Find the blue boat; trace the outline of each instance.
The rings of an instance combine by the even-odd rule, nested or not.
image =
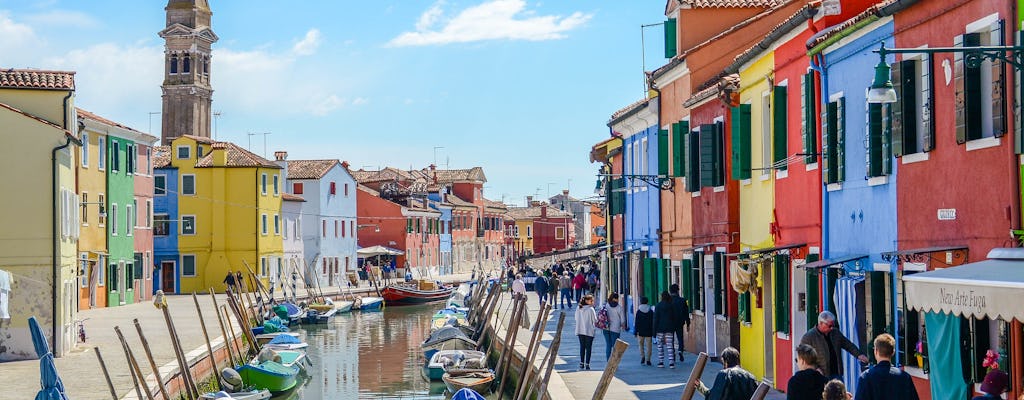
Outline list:
[[[469,388],[463,388],[456,392],[451,398],[451,400],[487,400],[481,394]]]
[[[380,297],[360,297],[352,308],[353,310],[368,311],[380,311],[384,303],[384,299]]]

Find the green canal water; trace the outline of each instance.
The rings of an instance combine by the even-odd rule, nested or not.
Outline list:
[[[391,307],[375,312],[354,312],[336,316],[329,325],[307,326],[301,328],[309,345],[307,353],[314,366],[307,369],[309,377],[291,392],[274,398],[294,400],[347,399],[447,399],[443,382],[429,382],[421,375],[424,359],[420,345],[428,334],[432,315],[444,306],[442,302],[434,305]]]

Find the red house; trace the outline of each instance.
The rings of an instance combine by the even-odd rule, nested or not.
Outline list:
[[[538,254],[567,249],[572,244],[569,232],[573,229],[573,218],[572,214],[554,207],[550,207],[548,203],[530,200],[529,207],[509,207],[506,215],[517,222],[526,221],[532,226],[533,248],[533,253]]]

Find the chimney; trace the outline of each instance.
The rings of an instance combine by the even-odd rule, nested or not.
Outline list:
[[[213,166],[227,166],[227,145],[223,142],[218,142],[211,145],[211,149],[212,155]]]
[[[547,211],[548,207],[546,203],[545,203],[541,205],[541,218],[547,218]]]
[[[533,196],[526,196],[526,205],[527,207],[532,206],[533,202]]]
[[[569,194],[569,190],[567,189],[563,190],[562,189],[562,193],[566,200],[567,202],[568,200]]]
[[[341,164],[341,165],[344,169],[348,170],[350,166],[350,163],[346,161],[342,161]]]
[[[288,173],[288,163],[287,159],[288,153],[285,151],[275,151],[274,154],[275,159],[275,163],[282,168],[281,177],[281,184],[285,186],[288,178],[287,171]],[[287,189],[283,191],[287,192]]]
[[[285,151],[276,151],[274,152],[275,160],[278,161],[286,161],[287,159],[288,153]]]

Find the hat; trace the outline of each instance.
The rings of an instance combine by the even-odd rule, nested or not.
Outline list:
[[[1008,383],[1008,374],[1000,370],[993,370],[986,375],[980,388],[982,392],[994,395],[999,395],[1006,391]]]

